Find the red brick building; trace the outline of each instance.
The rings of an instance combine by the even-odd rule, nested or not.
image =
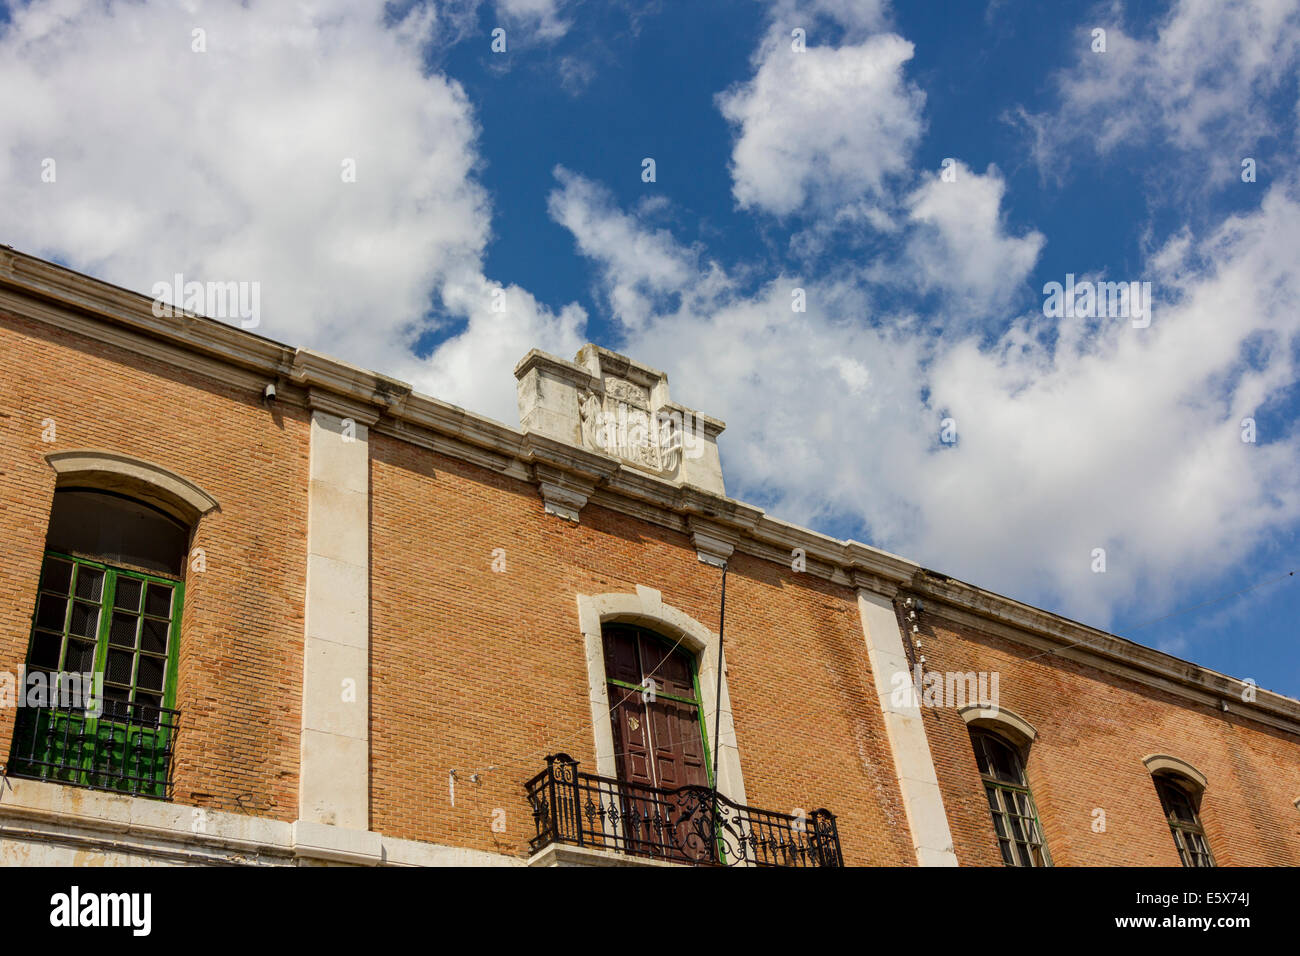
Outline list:
[[[413,391],[405,383],[205,318],[157,315],[150,299],[0,247],[0,703],[0,860],[7,862],[349,862],[367,864],[743,863],[886,865],[1300,864],[1300,703],[936,573],[867,545],[824,537],[727,497],[717,442],[723,423],[672,402],[662,373],[592,345],[571,362],[532,351],[517,367],[521,427],[511,428]],[[98,692],[70,702],[32,675],[101,674]]]

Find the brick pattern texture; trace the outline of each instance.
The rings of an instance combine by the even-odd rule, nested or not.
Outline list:
[[[665,601],[712,629],[718,628],[721,572],[699,562],[687,535],[588,504],[575,524],[546,514],[535,486],[385,435],[371,432],[370,828],[389,836],[523,856],[534,830],[523,782],[543,769],[545,754],[564,751],[595,771],[586,661],[575,595],[657,588]],[[264,408],[259,396],[13,315],[0,315],[0,670],[16,672],[25,656],[55,477],[46,454],[93,447],[141,457],[189,478],[221,502],[198,526],[191,547],[205,550],[206,571],[187,570],[177,704],[185,715],[176,755],[176,802],[290,820],[297,816],[310,417],[302,408]],[[1168,752],[1198,766],[1211,780],[1201,813],[1219,864],[1300,864],[1300,739],[956,624],[929,607],[921,619],[929,669],[999,672],[1001,702],[1038,728],[1027,771],[1055,864],[1178,864],[1173,844],[1142,756]],[[849,864],[912,865],[914,858],[853,591],[779,565],[737,554],[728,571],[727,672],[749,804],[776,811],[832,809]],[[965,723],[952,706],[922,710],[960,863],[999,866],[1000,858]],[[8,754],[14,713],[0,708],[0,753]],[[1093,832],[1096,808],[1105,811],[1106,831]],[[42,441],[46,420],[53,420],[58,440]]]
[[[1300,812],[1293,804],[1300,795],[1300,738],[1237,716],[1174,697],[1166,693],[945,619],[940,609],[920,615],[929,671],[999,673],[999,704],[1027,720],[1037,731],[1025,770],[1054,865],[1181,865],[1151,777],[1142,761],[1149,754],[1168,754],[1190,763],[1208,778],[1199,814],[1217,865],[1300,865]],[[922,709],[959,862],[965,865],[1000,865],[995,835],[966,724],[954,706]]]
[[[661,591],[664,601],[717,631],[722,572],[699,562],[687,536],[588,504],[578,525],[546,514],[535,487],[381,436],[372,437],[372,811],[374,828],[392,835],[522,855],[534,830],[522,783],[543,769],[545,754],[565,751],[595,772],[586,662],[575,595],[634,591],[638,583]],[[786,813],[826,807],[836,814],[846,861],[858,864],[905,864],[912,859],[901,802],[852,591],[739,555],[728,573],[725,659],[749,804]],[[495,549],[504,549],[505,572],[492,571]],[[451,805],[448,774],[458,770],[455,805]]]
[[[258,397],[107,345],[0,313],[0,550],[0,670],[16,673],[25,658],[56,475],[44,456],[57,451],[100,448],[142,458],[191,480],[219,501],[219,509],[200,519],[190,548],[203,548],[205,571],[187,570],[178,670],[177,706],[183,714],[175,752],[174,791],[178,803],[289,820],[296,819],[301,692],[309,430],[307,413],[298,409],[266,410]],[[0,708],[0,751],[8,758],[15,711]],[[53,422],[55,442],[44,442],[48,420]]]

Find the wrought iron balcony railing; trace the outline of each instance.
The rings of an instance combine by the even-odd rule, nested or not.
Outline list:
[[[75,706],[52,706],[21,709],[16,722],[9,771],[12,775],[167,800],[170,796],[172,755],[179,727],[180,711],[151,705],[104,698],[99,714]]]
[[[578,762],[563,753],[546,757],[548,767],[525,784],[535,821],[536,835],[530,842],[533,853],[554,843],[617,851],[626,854],[694,865],[787,866],[844,866],[834,814],[821,808],[803,817],[740,806],[707,787],[690,786],[669,790],[627,783],[578,771]]]

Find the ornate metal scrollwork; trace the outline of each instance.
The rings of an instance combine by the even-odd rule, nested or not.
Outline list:
[[[708,787],[686,786],[671,790],[643,786],[578,772],[578,763],[564,753],[547,758],[547,769],[526,784],[538,833],[531,842],[534,850],[556,841],[616,850],[634,855],[700,865],[782,866],[843,866],[835,817],[824,808],[804,817],[741,806]]]

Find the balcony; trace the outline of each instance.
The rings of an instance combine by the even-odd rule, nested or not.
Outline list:
[[[844,866],[834,814],[821,808],[803,817],[740,806],[707,787],[690,786],[667,791],[580,772],[577,761],[565,754],[547,756],[547,768],[525,784],[537,832],[530,842],[533,854],[554,843],[615,852],[634,857],[692,865],[839,867]]]
[[[156,706],[104,698],[101,713],[94,717],[82,707],[64,706],[21,709],[16,722],[9,771],[10,775],[147,797],[169,799],[171,759],[179,727],[180,711]]]

